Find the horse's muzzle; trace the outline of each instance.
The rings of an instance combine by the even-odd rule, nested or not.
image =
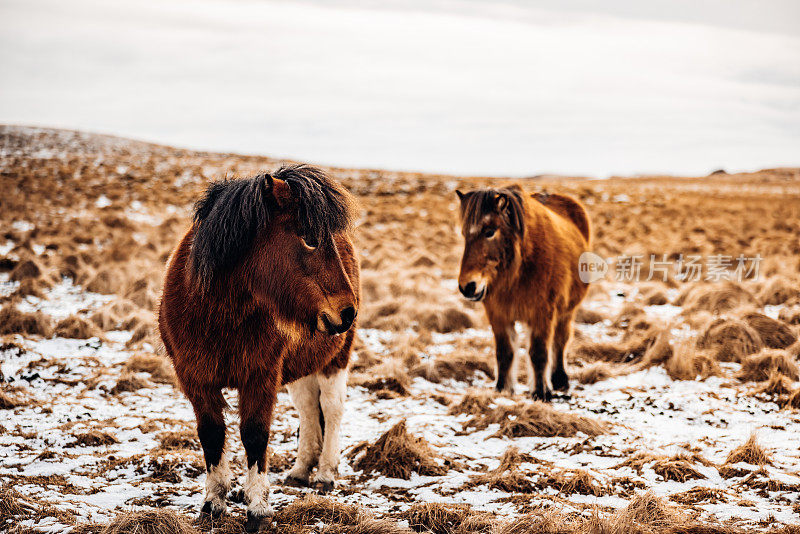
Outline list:
[[[349,306],[339,311],[339,321],[334,320],[329,313],[323,312],[318,315],[318,329],[327,333],[331,336],[341,334],[349,330],[355,320],[357,313],[354,307]]]

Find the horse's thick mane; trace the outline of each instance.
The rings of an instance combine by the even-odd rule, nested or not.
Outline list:
[[[306,165],[281,166],[275,173],[263,173],[247,179],[224,180],[211,183],[202,198],[195,204],[194,233],[191,249],[191,262],[194,271],[205,287],[216,274],[231,268],[249,253],[259,230],[268,224],[280,209],[269,188],[274,178],[285,181],[293,194],[288,209],[294,210],[297,233],[323,244],[334,234],[351,228],[354,209],[350,195],[321,169]]]
[[[498,189],[481,189],[467,193],[462,206],[463,224],[471,226],[477,225],[485,215],[495,212],[498,196],[504,196],[507,201],[507,209],[503,210],[503,216],[510,229],[520,235],[524,235],[524,207],[521,190],[517,187],[509,187]]]

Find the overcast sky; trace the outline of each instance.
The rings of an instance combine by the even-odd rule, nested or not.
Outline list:
[[[281,156],[322,163],[475,174],[524,176],[545,173],[596,175],[651,173],[704,174],[715,169],[743,170],[800,163],[800,1],[684,0],[615,1],[557,0],[491,2],[487,0],[274,2],[254,0],[0,0],[0,122],[87,129],[189,147]]]

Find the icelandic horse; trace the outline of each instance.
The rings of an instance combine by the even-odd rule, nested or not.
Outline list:
[[[225,449],[224,388],[237,389],[241,437],[246,454],[248,469],[243,491],[247,507],[246,531],[255,532],[272,512],[269,502],[267,451],[272,414],[279,388],[285,384],[301,417],[297,459],[286,482],[308,486],[312,468],[318,466],[313,482],[320,490],[332,489],[339,462],[339,431],[346,393],[347,369],[360,299],[359,265],[352,239],[355,204],[346,190],[318,168],[298,164],[249,178],[213,182],[196,205],[193,224],[169,259],[159,313],[159,325],[163,343],[173,363],[180,386],[193,407],[207,470],[206,490],[201,513],[218,516],[226,511],[226,497],[232,482]]]
[[[513,393],[514,385],[512,370],[516,340],[516,322],[528,325],[531,333],[529,352],[532,367],[531,394],[534,399],[550,401],[553,389],[568,391],[569,382],[564,363],[564,351],[571,337],[575,310],[587,293],[588,286],[579,277],[579,257],[589,248],[590,226],[587,212],[580,202],[570,197],[556,194],[526,194],[517,185],[505,188],[482,189],[465,193],[458,191],[462,229],[465,244],[458,281],[459,290],[467,300],[482,302],[495,338],[497,367],[496,391]]]

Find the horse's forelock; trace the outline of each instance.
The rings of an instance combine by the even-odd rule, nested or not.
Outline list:
[[[521,190],[517,187],[497,189],[480,189],[466,194],[462,203],[462,214],[463,224],[470,226],[479,225],[484,216],[496,212],[497,200],[499,196],[507,200],[502,214],[512,231],[520,235],[524,234],[524,208]]]
[[[194,233],[191,254],[192,265],[203,286],[207,287],[216,273],[229,269],[249,253],[259,230],[269,223],[281,208],[269,194],[273,178],[285,181],[292,191],[292,201],[286,208],[295,210],[297,231],[305,236],[311,235],[321,242],[333,234],[350,229],[354,213],[354,206],[350,195],[321,169],[305,165],[284,166],[271,175],[262,174],[246,179],[216,181],[209,185],[203,197],[195,204]]]
[[[295,208],[297,230],[301,235],[314,237],[319,243],[331,238],[334,234],[352,229],[355,212],[354,201],[348,192],[319,168],[307,165],[282,166],[273,176],[286,182],[292,191],[292,198]]]

